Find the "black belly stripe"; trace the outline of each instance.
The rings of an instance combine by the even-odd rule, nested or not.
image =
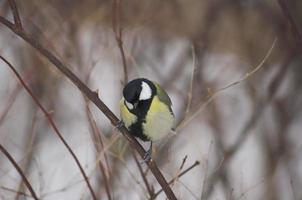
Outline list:
[[[144,122],[145,124],[145,119],[148,111],[150,108],[153,98],[157,93],[155,85],[150,81],[146,79],[141,79],[141,81],[147,82],[150,87],[151,87],[152,93],[151,97],[150,99],[142,100],[138,101],[138,103],[136,108],[132,110],[128,110],[137,117],[138,121],[128,127],[129,132],[134,136],[139,138],[144,141],[150,141],[150,138],[144,134],[143,128],[142,126]],[[137,98],[137,101],[139,97],[139,94],[136,98]],[[129,101],[129,102],[134,103],[133,101]]]
[[[143,122],[141,121],[139,121],[135,123],[131,125],[130,124],[129,131],[133,136],[134,136],[139,138],[144,141],[148,141],[150,140],[147,136],[143,134],[142,124]]]
[[[137,108],[129,112],[137,116],[138,120],[138,121],[133,124],[129,126],[129,132],[134,136],[139,138],[144,141],[150,141],[150,138],[144,134],[142,124],[145,123],[145,118],[148,111],[152,102],[153,101],[151,99],[145,100],[139,101]]]

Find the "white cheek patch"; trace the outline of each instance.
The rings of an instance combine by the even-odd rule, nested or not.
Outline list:
[[[152,95],[152,91],[150,87],[146,82],[142,81],[142,86],[141,84],[142,88],[141,93],[140,92],[139,100],[145,100],[150,99]]]
[[[125,103],[128,108],[128,109],[132,110],[133,108],[133,104],[129,103],[130,102],[125,101]]]

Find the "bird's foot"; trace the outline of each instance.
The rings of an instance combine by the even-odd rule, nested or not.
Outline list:
[[[119,121],[118,122],[115,126],[116,129],[119,129],[124,126],[124,122],[121,120]]]
[[[145,156],[144,154],[143,161],[141,163],[141,164],[149,162],[152,158],[152,149],[148,149],[150,150],[146,151]]]

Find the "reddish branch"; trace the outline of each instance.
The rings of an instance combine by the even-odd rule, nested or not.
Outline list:
[[[33,197],[31,195],[24,193],[26,192],[21,192],[21,191],[9,188],[2,186],[1,185],[1,189],[4,190],[12,192],[12,193],[16,193],[17,195],[21,195],[27,197]],[[17,196],[16,199],[18,199]]]
[[[125,85],[128,81],[128,69],[123,46],[122,32],[121,21],[121,1],[119,0],[114,0],[113,3],[112,13],[113,17],[112,18],[112,22],[113,30],[115,34],[115,38],[117,42],[120,52],[122,59],[123,68],[124,72],[124,79],[123,85]]]
[[[26,177],[22,170],[14,159],[6,149],[0,144],[0,150],[9,160],[13,165],[20,175],[26,186],[30,192],[32,196],[35,200],[38,200],[38,198],[30,183]]]
[[[223,161],[219,164],[219,168],[209,177],[208,176],[207,180],[209,187],[203,194],[202,199],[207,199],[211,195],[214,190],[214,186],[222,177],[223,179],[226,169],[226,167],[234,156],[242,146],[248,137],[248,135],[250,132],[251,128],[255,127],[255,125],[264,113],[265,109],[271,102],[274,98],[278,89],[283,82],[282,81],[288,72],[290,62],[295,54],[293,50],[287,55],[280,68],[277,74],[273,78],[270,82],[268,88],[268,96],[263,98],[257,103],[252,115],[240,132],[238,138],[232,146],[227,149],[223,152],[224,157]]]
[[[122,65],[124,73],[123,86],[127,85],[128,79],[128,70],[123,45],[122,33],[121,22],[121,1],[119,0],[115,0],[113,1],[112,12],[112,23],[113,29],[120,53],[122,60]],[[151,199],[153,199],[154,194],[154,190],[152,186],[150,186],[145,173],[144,173],[142,168],[141,163],[139,163],[138,159],[134,151],[131,151],[132,155],[139,170],[141,176]]]
[[[88,100],[85,98],[86,108],[86,113],[91,130],[92,134],[91,134],[93,139],[94,143],[95,148],[98,154],[97,159],[101,173],[103,174],[103,178],[106,192],[108,199],[108,200],[112,200],[112,198],[109,185],[108,175],[107,175],[105,167],[103,163],[99,157],[99,153],[100,155],[103,150],[104,152],[104,159],[108,169],[109,166],[105,151],[104,150],[104,144],[102,139],[101,134],[94,119],[90,109],[89,106]]]
[[[145,173],[144,173],[140,163],[139,162],[136,155],[135,154],[134,150],[132,153],[136,164],[137,165],[142,178],[145,185],[149,194],[150,198],[150,199],[154,199],[154,190],[152,186],[151,187],[148,181]]]
[[[17,35],[23,39],[33,47],[40,53],[47,58],[49,62],[50,62],[60,71],[72,82],[76,85],[81,92],[101,110],[114,126],[116,126],[119,124],[119,120],[114,114],[99,98],[97,93],[92,91],[65,65],[52,53],[47,49],[41,45],[39,41],[35,38],[25,32],[24,29],[20,30],[12,23],[0,15],[0,22],[6,26],[11,30]],[[151,159],[147,164],[169,199],[177,199],[166,180],[158,168],[155,162]],[[121,132],[130,143],[130,144],[140,155],[142,157],[146,154],[144,149],[133,136],[129,134],[128,130],[124,126],[119,129]],[[90,186],[89,188],[93,195],[94,194]]]
[[[171,184],[176,180],[181,177],[194,168],[200,164],[200,162],[198,161],[194,161],[196,162],[182,172],[168,182],[169,186]],[[162,189],[160,190],[154,194],[153,199],[154,199],[163,191]]]
[[[289,8],[286,2],[286,0],[277,0],[282,11],[284,15],[284,16],[288,21],[290,25],[291,29],[292,32],[295,38],[298,42],[299,47],[302,48],[302,35],[292,15],[289,10]]]
[[[95,194],[89,181],[87,176],[84,171],[84,170],[75,154],[65,140],[62,135],[59,131],[53,120],[47,111],[42,105],[34,94],[26,84],[23,80],[22,78],[16,70],[5,58],[0,55],[0,59],[2,59],[9,67],[14,73],[17,77],[21,84],[29,94],[37,105],[41,109],[49,123],[53,129],[54,131],[60,139],[61,141],[67,149],[72,156],[80,170],[82,174],[94,200],[96,200],[97,199]]]
[[[8,0],[10,6],[13,14],[15,24],[16,28],[19,28],[17,29],[22,30],[22,25],[21,21],[17,7],[17,6],[14,0]]]

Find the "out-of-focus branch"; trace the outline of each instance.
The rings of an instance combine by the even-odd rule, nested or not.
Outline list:
[[[0,150],[9,160],[13,165],[18,172],[22,178],[25,184],[30,192],[32,196],[35,200],[38,200],[38,198],[35,192],[30,183],[26,177],[22,170],[14,159],[6,149],[0,144]]]
[[[120,0],[115,0],[113,1],[112,12],[112,22],[113,30],[115,34],[115,38],[117,42],[120,52],[122,60],[122,64],[124,73],[123,86],[127,85],[128,79],[128,69],[123,46],[123,41],[121,23],[121,4]],[[154,193],[154,189],[149,183],[146,176],[146,173],[144,173],[141,165],[139,162],[137,157],[134,151],[131,151],[132,157],[133,157],[138,168],[141,176],[151,199],[153,199]]]
[[[22,78],[16,70],[5,58],[0,55],[0,59],[4,61],[14,73],[24,88],[29,94],[44,114],[46,118],[56,134],[72,156],[81,172],[88,187],[94,200],[96,200],[97,199],[90,183],[87,176],[84,171],[84,170],[75,154],[71,148],[67,143],[60,132],[59,131],[52,118],[45,108],[44,108],[40,102],[31,90],[26,84],[23,80]]]
[[[15,0],[8,0],[10,6],[13,14],[14,19],[14,23],[17,29],[22,30],[22,25],[18,10]]]
[[[104,159],[108,168],[109,166],[107,158],[106,153],[104,150],[104,144],[99,131],[95,120],[94,119],[90,109],[88,100],[84,95],[84,99],[86,107],[86,113],[89,124],[91,129],[93,141],[95,141],[94,144],[96,150],[99,155],[102,152],[104,152]],[[112,198],[109,185],[108,176],[104,165],[100,158],[99,160],[98,158],[98,164],[103,176],[105,188],[107,194],[108,200],[112,200]]]
[[[186,117],[181,121],[179,123],[176,128],[176,132],[177,132],[184,127],[200,113],[198,112],[201,112],[214,98],[227,89],[239,84],[244,81],[248,79],[263,67],[266,61],[271,54],[276,44],[277,40],[277,38],[276,37],[264,58],[260,63],[260,64],[255,67],[252,71],[246,73],[242,79],[241,77],[241,79],[231,83],[215,91],[216,92],[209,91],[209,95],[207,100],[205,102],[201,102],[198,107],[190,116]]]
[[[223,143],[223,139],[222,135],[224,131],[222,124],[221,116],[219,114],[221,111],[219,105],[221,104],[217,104],[214,100],[211,106],[211,112],[210,123],[213,130],[213,135],[215,139],[215,144],[216,148],[214,148],[215,153],[218,158],[226,154],[226,146],[224,142]],[[219,182],[224,190],[225,196],[229,196],[228,200],[230,200],[235,199],[232,197],[234,196],[229,194],[232,189],[229,170],[226,168],[224,168],[219,177]],[[205,192],[209,191],[207,190],[208,186],[212,188],[214,186],[208,184],[208,170],[206,167],[204,179],[202,187],[201,199],[208,199]],[[225,159],[225,157],[224,156],[220,162],[218,159],[218,164],[216,168],[217,169],[219,170]],[[209,149],[208,153],[208,157],[209,159],[210,148]],[[208,159],[206,160],[207,164],[208,164]]]
[[[23,196],[32,198],[32,196],[28,194],[27,194],[24,192],[23,192],[13,189],[7,187],[1,186],[0,188],[3,190],[9,191],[13,193],[17,193],[16,194],[21,196],[22,195]]]
[[[122,32],[121,21],[121,1],[119,0],[115,0],[113,1],[112,14],[112,23],[113,29],[115,36],[120,52],[121,55],[124,73],[123,85],[125,85],[128,81],[128,70],[127,63],[123,46]]]
[[[177,175],[177,176],[171,179],[168,183],[169,185],[173,183],[173,182],[181,177],[194,168],[200,164],[200,162],[198,161],[194,161],[196,162],[182,172]],[[154,199],[163,191],[162,189],[160,190],[154,194]]]
[[[142,177],[143,181],[144,182],[148,192],[150,196],[150,199],[153,199],[154,197],[154,188],[151,186],[150,185],[146,177],[145,173],[144,173],[141,165],[138,160],[137,156],[136,156],[134,151],[132,151],[132,152],[135,162],[138,167],[140,173]]]
[[[240,132],[238,138],[234,144],[229,148],[225,150],[224,154],[225,156],[222,161],[214,172],[208,179],[208,185],[210,186],[208,190],[204,192],[204,199],[208,199],[208,197],[212,194],[213,190],[213,185],[223,176],[226,167],[232,158],[235,154],[240,148],[246,139],[250,131],[255,125],[258,121],[264,112],[266,107],[267,107],[274,97],[284,78],[288,71],[289,63],[292,59],[295,54],[292,50],[284,61],[278,72],[275,76],[271,81],[269,85],[269,90],[267,99],[262,99],[257,105],[252,115]]]
[[[22,86],[21,88],[20,85],[18,85],[13,89],[12,93],[9,97],[6,103],[6,105],[3,110],[0,114],[0,125],[2,124],[9,111],[13,105],[18,95],[21,90]]]
[[[7,100],[3,110],[0,114],[0,126],[1,126],[10,109],[11,109],[14,104],[17,97],[22,88],[22,86],[21,84],[17,84],[14,89],[13,89],[11,94]],[[26,80],[31,78],[32,70],[32,69],[26,71],[24,76]]]
[[[184,114],[183,115],[183,119],[180,121],[183,121],[187,116],[188,118],[188,114],[189,114],[192,102],[193,86],[195,74],[197,68],[196,65],[196,57],[194,43],[191,48],[192,50],[192,71],[189,85],[189,89],[187,95],[187,102]]]
[[[286,2],[286,0],[277,0],[280,7],[283,13],[285,18],[287,19],[290,25],[292,33],[295,38],[298,42],[298,47],[299,45],[300,50],[302,50],[302,35],[292,15],[290,12],[289,8]]]
[[[28,137],[27,137],[25,142],[26,144],[26,148],[25,148],[28,153],[28,154],[22,165],[20,165],[24,172],[27,173],[29,168],[30,168],[30,163],[33,157],[33,145],[35,141],[36,133],[35,129],[36,125],[37,113],[38,109],[36,107],[33,116],[31,125],[28,132]],[[18,187],[17,191],[25,191],[24,188],[25,186],[23,181],[21,180]],[[20,198],[21,193],[17,193],[15,200],[21,199]],[[21,85],[21,89],[22,87],[22,85],[20,84],[17,85]]]
[[[119,120],[109,108],[105,105],[103,101],[100,100],[97,93],[91,90],[65,65],[52,53],[42,46],[39,41],[38,41],[33,37],[25,32],[24,29],[20,31],[10,22],[6,19],[0,15],[0,22],[6,26],[11,30],[17,35],[23,39],[32,46],[40,53],[44,56],[59,70],[74,84],[76,85],[81,92],[85,94],[87,98],[91,101],[101,110],[114,126],[116,126],[119,124]],[[155,162],[151,159],[147,164],[151,170],[153,174],[165,192],[169,199],[177,199],[166,180],[158,168]],[[131,136],[125,126],[122,126],[119,130],[131,144],[132,148],[136,149],[142,158],[146,153],[144,149],[132,135]]]

